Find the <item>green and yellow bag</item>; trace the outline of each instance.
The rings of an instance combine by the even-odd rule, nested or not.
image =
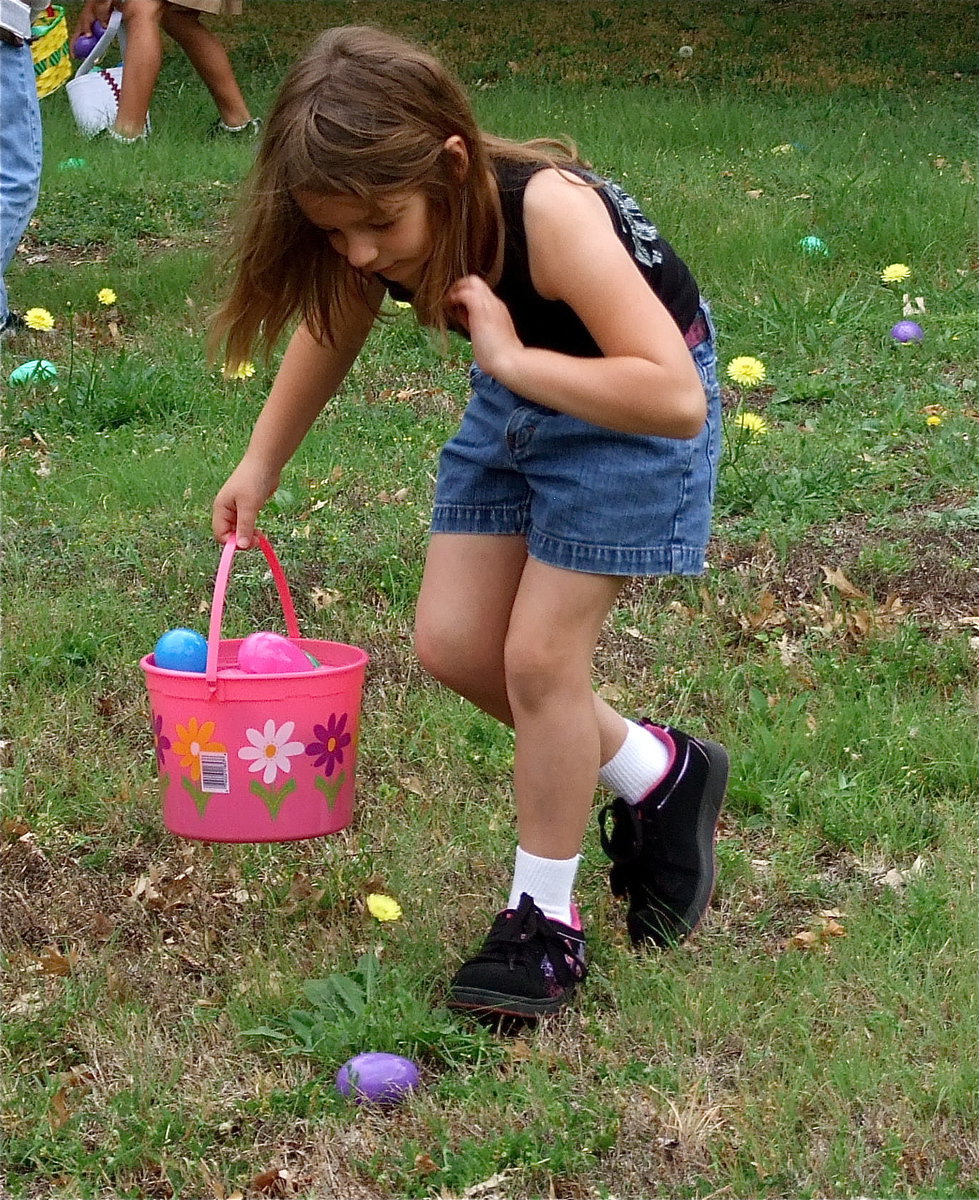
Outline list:
[[[41,13],[32,28],[32,53],[38,96],[43,98],[60,88],[71,77],[72,69],[67,22],[63,7],[51,4],[46,11]]]

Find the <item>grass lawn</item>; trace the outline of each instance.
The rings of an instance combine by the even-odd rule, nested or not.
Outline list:
[[[369,654],[352,825],[323,840],[239,847],[177,839],[162,826],[145,684],[137,663],[168,626],[206,627],[218,554],[209,536],[210,499],[237,461],[276,365],[228,381],[202,354],[208,315],[220,292],[233,204],[253,149],[205,139],[210,103],[177,50],[168,49],[148,144],[131,148],[79,139],[62,92],[43,101],[46,158],[40,206],[8,279],[13,307],[49,309],[55,328],[4,340],[3,379],[24,360],[50,359],[59,376],[4,389],[3,1014],[1,1191],[22,1198],[443,1197],[979,1197],[979,854],[979,452],[979,244],[976,196],[977,17],[971,2],[746,4],[323,2],[250,1],[241,20],[217,20],[256,112],[264,111],[287,64],[320,26],[374,21],[428,42],[459,67],[487,128],[516,137],[564,133],[639,198],[697,275],[718,319],[722,368],[742,354],[760,358],[767,375],[753,388],[725,383],[725,453],[707,574],[629,586],[602,635],[595,682],[623,712],[654,714],[729,746],[733,773],[719,838],[719,883],[707,921],[677,952],[635,956],[592,828],[579,881],[591,976],[567,1015],[506,1038],[446,1011],[444,983],[506,896],[513,850],[510,734],[425,678],[412,656],[411,633],[437,454],[465,406],[467,347],[456,339],[443,354],[405,312],[394,308],[289,467],[262,521],[284,564],[305,634],[363,645]],[[335,1093],[336,1068],[365,1049],[406,1053],[421,1064],[423,1087],[393,1109],[356,1108]],[[237,558],[224,634],[281,626],[275,591],[257,554]],[[398,899],[403,918],[380,923],[365,902],[376,891]],[[889,335],[906,310],[926,336],[905,346]],[[885,283],[881,271],[900,262],[910,278]]]

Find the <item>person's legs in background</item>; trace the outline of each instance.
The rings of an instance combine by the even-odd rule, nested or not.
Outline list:
[[[226,51],[218,37],[200,22],[199,12],[171,3],[166,3],[162,19],[162,27],[180,46],[212,96],[224,127],[231,131],[247,128],[252,120],[250,112],[242,94]]]
[[[126,43],[123,79],[114,131],[118,138],[129,140],[141,138],[145,134],[147,115],[162,63],[163,53],[161,27],[165,7],[164,0],[125,0],[122,10],[125,23]]]
[[[26,43],[19,46],[5,40],[0,42],[0,332],[14,322],[9,310],[6,283],[2,277],[14,255],[38,201],[42,158],[42,136],[40,112],[30,46]]]

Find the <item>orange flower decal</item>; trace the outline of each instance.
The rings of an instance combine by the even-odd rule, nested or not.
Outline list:
[[[178,755],[181,767],[190,767],[191,780],[199,781],[201,771],[199,755],[203,752],[225,752],[226,745],[212,741],[215,729],[214,721],[207,721],[201,724],[193,717],[188,720],[186,727],[176,724],[177,737],[172,748],[174,753]]]

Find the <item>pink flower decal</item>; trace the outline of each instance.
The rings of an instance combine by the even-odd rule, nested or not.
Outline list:
[[[238,758],[247,761],[252,760],[248,771],[255,773],[263,771],[262,779],[265,785],[272,785],[280,771],[286,773],[291,770],[290,758],[303,752],[305,748],[302,742],[289,740],[295,728],[295,721],[286,721],[277,729],[274,719],[268,719],[262,731],[247,728],[246,736],[251,744],[238,750]]]
[[[327,725],[315,724],[312,730],[316,739],[306,747],[306,754],[314,758],[314,767],[325,766],[326,776],[332,775],[337,765],[342,765],[344,760],[343,751],[351,742],[351,735],[346,731],[347,713],[339,715],[331,714]]]

